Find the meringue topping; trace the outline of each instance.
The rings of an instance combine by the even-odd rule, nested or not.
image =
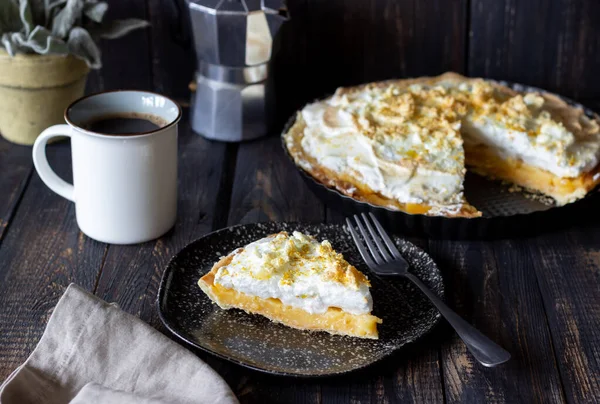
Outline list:
[[[370,313],[372,309],[372,299],[369,289],[370,284],[366,277],[354,267],[344,260],[343,256],[335,251],[327,240],[320,243],[311,236],[295,231],[292,235],[282,232],[256,241],[236,252],[229,264],[219,268],[215,276],[215,283],[229,289],[233,289],[246,294],[263,298],[276,298],[281,300],[283,304],[300,308],[310,313],[324,313],[331,307],[336,307],[353,314],[363,314]]]

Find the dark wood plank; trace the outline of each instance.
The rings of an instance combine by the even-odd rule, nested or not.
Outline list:
[[[424,2],[413,0],[329,1],[307,0],[290,2],[291,21],[282,29],[281,48],[274,64],[275,81],[279,106],[278,118],[283,119],[305,103],[315,98],[325,96],[339,86],[392,78],[438,74],[448,70],[464,72],[467,0],[439,0]]]
[[[90,94],[100,92],[104,90],[104,84],[102,76],[99,70],[91,70],[87,78],[85,93]]]
[[[330,381],[326,381],[321,384],[321,403],[384,403],[440,403],[444,401],[443,384],[441,378],[438,348],[440,341],[439,334],[430,336],[423,341],[384,361],[363,372]]]
[[[39,340],[52,309],[68,284],[74,282],[89,290],[93,290],[106,249],[105,245],[87,238],[77,228],[74,205],[51,191],[43,184],[37,174],[33,175],[0,248],[0,379],[4,379],[18,365],[23,362]],[[63,177],[69,178],[71,170],[70,148],[68,142],[48,146],[48,154],[51,166]]]
[[[150,32],[153,80],[153,86],[155,91],[175,98],[187,103],[190,94],[188,86],[192,78],[196,63],[189,29],[187,4],[184,0],[147,0],[147,9],[148,19],[152,25]]]
[[[294,166],[284,154],[281,143],[281,139],[277,136],[272,136],[259,140],[241,144],[238,153],[231,202],[231,207],[228,221],[230,225],[241,223],[250,223],[264,221],[289,221],[322,222],[324,218],[324,206],[308,189]]]
[[[600,40],[598,20],[600,13],[600,3],[594,0],[560,0],[549,2],[539,1],[485,0],[472,0],[470,14],[471,30],[469,46],[469,67],[468,71],[470,75],[505,79],[537,86],[572,97],[587,98],[600,97],[600,83],[596,78],[596,73],[600,68]]]
[[[452,1],[438,0],[424,2],[416,0],[412,1],[377,0],[371,2],[369,17],[370,23],[364,27],[368,37],[364,44],[366,60],[365,70],[363,80],[384,79],[398,77],[407,77],[438,74],[450,70],[463,72],[466,52],[465,43],[467,25],[465,21],[467,1],[457,0]],[[351,47],[352,42],[348,41],[346,46]],[[355,17],[365,19],[360,14]]]
[[[442,361],[447,402],[494,402],[503,403],[564,402],[559,374],[552,349],[552,343],[539,290],[533,268],[532,258],[524,241],[468,242],[430,241],[430,252],[444,273],[447,287],[447,302],[464,318],[511,353],[513,359],[504,365],[491,369],[479,365],[467,351],[464,345],[455,334],[442,347]]]
[[[180,124],[179,149],[179,182],[178,217],[175,227],[169,233],[157,240],[138,245],[128,246],[111,245],[97,286],[96,294],[108,301],[116,301],[125,310],[140,317],[154,326],[160,328],[159,321],[156,312],[155,301],[161,277],[169,259],[189,242],[212,230],[215,215],[217,195],[226,145],[206,140],[190,131],[187,119],[183,119]]]
[[[243,370],[238,377],[242,382],[238,385],[230,384],[234,389],[239,400],[243,404],[274,404],[284,403],[313,404],[321,403],[319,382],[312,380],[303,381],[296,379],[283,379],[280,377],[270,377]]]
[[[598,402],[600,398],[600,355],[598,349],[600,345],[600,310],[597,303],[600,299],[600,255],[598,247],[600,241],[598,220],[596,216],[596,224],[587,228],[540,237],[529,247],[533,258],[533,265],[542,294],[556,354],[568,403],[585,403]]]
[[[152,90],[153,86],[152,77],[152,68],[150,48],[150,28],[144,28],[132,32],[121,38],[110,40],[101,40],[100,44],[103,66],[99,72],[93,72],[88,81],[88,89],[95,91],[122,89],[135,89]],[[105,20],[132,18],[148,19],[145,0],[130,0],[126,1],[116,0],[108,0],[109,8]]]
[[[8,227],[28,181],[33,167],[31,157],[31,148],[26,146],[21,146],[10,143],[0,136],[0,239],[0,244]]]
[[[291,114],[300,106],[312,97],[316,97],[310,83],[317,78],[307,60],[307,52],[309,39],[308,34],[310,28],[308,0],[288,1],[288,9],[291,17],[289,21],[283,24],[274,42],[273,58],[269,74],[272,80],[276,101],[273,110],[277,126],[282,126]],[[317,9],[328,6],[330,1],[322,2]]]
[[[600,99],[583,99],[585,100],[580,100],[581,103],[595,112],[598,113],[600,112]]]

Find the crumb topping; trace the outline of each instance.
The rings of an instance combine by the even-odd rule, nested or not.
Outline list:
[[[313,237],[299,232],[293,232],[292,236],[286,232],[282,232],[269,239],[267,243],[262,243],[261,248],[257,245],[251,245],[245,248],[243,253],[235,256],[229,265],[223,267],[219,270],[228,275],[237,272],[242,272],[258,280],[267,280],[274,276],[280,276],[280,285],[292,285],[300,278],[304,278],[315,275],[326,281],[332,281],[356,289],[362,284],[370,285],[366,276],[345,260],[342,255],[334,250],[329,241],[325,240],[320,243]],[[250,254],[254,260],[247,260]],[[260,265],[250,264],[260,261]]]
[[[374,85],[368,86],[363,93],[337,94],[328,103],[334,108],[339,108],[353,115],[358,132],[371,140],[377,157],[384,161],[413,166],[419,165],[442,170],[449,173],[462,173],[464,161],[462,150],[462,139],[459,132],[461,125],[461,117],[460,112],[465,110],[465,106],[455,100],[443,86],[437,86],[429,88],[413,87],[407,91],[393,84],[383,89]]]
[[[336,252],[328,241],[319,242],[311,236],[298,232],[291,233],[282,232],[256,241],[233,253],[229,263],[219,268],[215,274],[215,283],[247,294],[264,298],[276,298],[288,305],[298,307],[312,313],[321,313],[333,307],[355,314],[369,313],[372,308],[372,298],[369,291],[370,283],[364,275],[346,261],[341,254]]]
[[[527,93],[521,94],[502,88],[482,79],[469,79],[456,86],[441,82],[430,84],[414,84],[404,88],[393,82],[385,87],[375,84],[365,86],[361,91],[353,92],[338,91],[329,103],[347,110],[356,115],[357,126],[361,133],[381,144],[398,139],[414,138],[413,142],[406,142],[408,147],[397,149],[399,159],[407,158],[418,163],[429,163],[438,161],[442,152],[462,146],[461,127],[463,120],[471,120],[477,122],[490,121],[507,131],[526,133],[532,144],[556,154],[558,159],[571,167],[577,163],[577,152],[568,148],[577,141],[574,131],[586,136],[598,135],[600,131],[598,123],[581,113],[566,128],[564,116],[539,93]],[[460,161],[461,154],[455,154],[452,158]],[[458,165],[453,168],[458,170]]]

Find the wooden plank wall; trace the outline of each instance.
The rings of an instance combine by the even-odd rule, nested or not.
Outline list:
[[[600,98],[600,81],[596,77],[600,64],[600,2],[593,0],[472,0],[470,7],[470,25],[468,67],[469,74],[506,79],[540,87],[585,101]]]
[[[390,78],[437,74],[452,70],[470,75],[506,79],[548,89],[586,102],[600,99],[600,80],[595,78],[600,66],[600,2],[591,0],[287,0],[292,19],[281,30],[278,40],[280,49],[273,61],[273,72],[278,99],[277,117],[281,121],[305,102],[333,91],[338,86]],[[127,87],[153,89],[187,103],[189,95],[188,86],[194,70],[194,56],[188,28],[186,0],[108,0],[111,6],[108,17],[135,17],[148,19],[153,27],[116,41],[103,41],[104,69],[94,74],[89,84],[90,90]]]

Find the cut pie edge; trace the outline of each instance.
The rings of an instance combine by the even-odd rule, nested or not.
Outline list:
[[[555,200],[557,206],[562,206],[580,199],[584,197],[600,183],[600,164],[592,170],[577,177],[559,177],[545,170],[527,164],[519,159],[499,156],[494,150],[482,144],[465,147],[465,159],[468,170],[484,177],[508,182],[524,188],[528,191],[549,196]],[[474,154],[478,157],[473,158]]]
[[[314,331],[323,331],[334,334],[371,339],[378,339],[377,325],[382,323],[381,319],[371,314],[354,314],[345,312],[338,308],[330,308],[324,313],[311,313],[299,308],[283,304],[279,299],[271,298],[266,299],[250,295],[218,285],[214,281],[218,269],[229,264],[233,258],[241,249],[238,249],[218,261],[209,272],[200,278],[198,285],[206,295],[222,309],[238,308],[248,313],[262,315],[270,320],[296,329]]]
[[[426,214],[435,207],[425,204],[407,203],[403,203],[385,196],[350,178],[345,178],[341,175],[321,165],[311,156],[305,153],[301,145],[301,142],[306,124],[300,112],[298,112],[294,123],[283,136],[285,141],[287,150],[297,166],[305,171],[320,183],[358,201],[389,209],[398,210],[410,214]],[[481,213],[464,199],[461,208],[458,212],[451,214],[449,213],[442,216],[449,217],[462,217],[467,218],[480,217]]]

